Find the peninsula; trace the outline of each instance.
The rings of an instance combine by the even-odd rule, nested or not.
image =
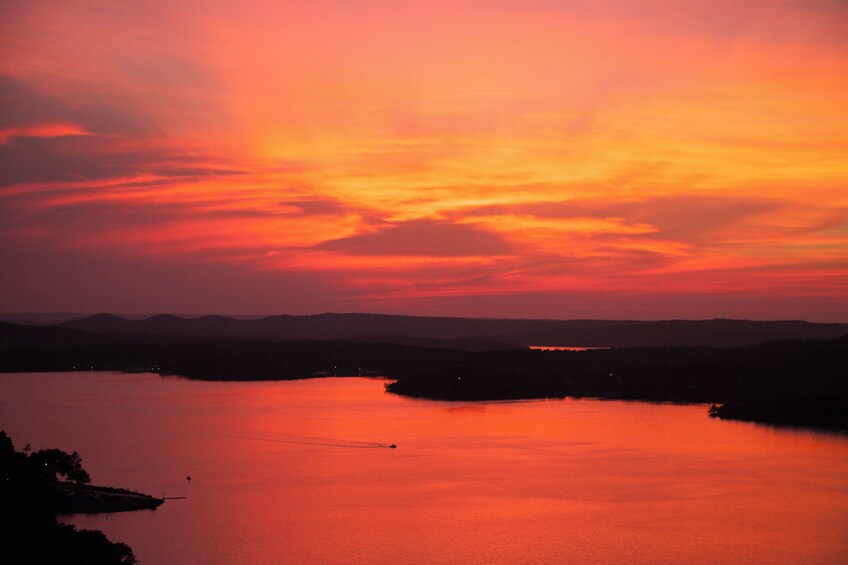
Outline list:
[[[94,563],[108,565],[131,565],[137,562],[131,548],[125,544],[112,542],[101,532],[96,530],[78,530],[73,526],[58,522],[56,516],[60,514],[110,512],[157,508],[164,500],[122,489],[92,486],[88,472],[81,466],[81,458],[77,452],[69,453],[56,449],[32,451],[28,445],[22,451],[16,451],[11,439],[4,431],[0,431],[0,526],[4,535],[0,537],[0,561],[7,563]]]

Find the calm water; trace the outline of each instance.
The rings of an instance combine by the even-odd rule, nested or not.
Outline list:
[[[74,525],[102,529],[113,539],[130,543],[143,564],[228,563],[848,563],[848,437],[708,419],[705,407],[598,401],[542,401],[499,403],[454,403],[413,400],[385,394],[382,381],[358,378],[256,383],[220,383],[112,373],[0,374],[0,424],[17,444],[78,450],[95,483],[128,487],[158,495],[189,497],[167,502],[155,511],[69,517]]]

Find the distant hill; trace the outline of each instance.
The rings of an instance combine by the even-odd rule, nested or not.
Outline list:
[[[519,340],[532,345],[567,345],[589,347],[643,347],[666,346],[709,346],[722,347],[748,345],[769,341],[791,339],[833,339],[848,334],[848,324],[825,323],[811,323],[803,321],[757,321],[722,319],[692,321],[688,320],[612,322],[593,327],[582,326],[569,322],[563,322],[561,326],[521,335]]]
[[[54,327],[98,333],[146,334],[165,338],[247,340],[353,339],[363,341],[477,349],[494,349],[534,345],[600,347],[701,346],[740,346],[781,339],[833,339],[848,334],[848,324],[795,321],[705,320],[637,321],[489,319],[327,313],[309,316],[280,315],[257,319],[240,319],[222,316],[187,318],[170,315],[159,315],[144,319],[129,319],[108,314],[100,314],[60,324]]]
[[[103,333],[91,332],[70,328],[51,326],[26,325],[0,322],[0,350],[5,350],[32,347],[56,347],[98,344],[127,343],[147,343],[161,341],[177,341],[176,338],[166,338],[142,333],[138,334],[122,332]]]
[[[834,339],[848,334],[848,324],[795,321],[705,320],[631,321],[599,320],[532,320],[399,316],[371,314],[324,314],[309,316],[272,316],[255,319],[209,316],[192,318],[169,315],[157,315],[142,319],[131,319],[109,314],[98,314],[53,325],[28,325],[0,322],[0,349],[34,346],[78,345],[104,343],[168,343],[198,340],[251,341],[349,340],[363,342],[474,350],[506,349],[531,346],[626,347],[706,346],[715,347],[733,347],[787,339]]]
[[[338,314],[328,313],[309,316],[278,315],[259,319],[239,319],[222,316],[204,316],[196,318],[186,318],[170,315],[158,315],[142,320],[132,320],[108,314],[101,314],[60,324],[56,327],[61,327],[101,333],[142,333],[166,336],[244,340],[261,339],[284,340],[321,339],[351,339],[388,341],[429,340],[467,340],[489,342],[502,342],[511,346],[524,345],[514,340],[515,335],[555,328],[559,322],[540,320],[482,319],[464,318],[400,316],[372,314]]]

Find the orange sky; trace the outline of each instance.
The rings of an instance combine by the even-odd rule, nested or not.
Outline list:
[[[843,2],[618,1],[494,0],[485,2],[373,1],[252,2],[183,0],[135,2],[8,0],[0,6],[0,259],[6,267],[0,286],[0,311],[291,313],[347,311],[511,317],[676,318],[744,317],[848,321],[848,6]]]

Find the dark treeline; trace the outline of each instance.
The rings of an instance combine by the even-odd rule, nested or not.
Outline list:
[[[77,530],[74,526],[57,523],[56,517],[59,501],[57,475],[76,483],[88,483],[89,475],[82,467],[80,457],[76,452],[69,454],[57,449],[51,449],[31,452],[27,446],[21,451],[16,451],[11,439],[0,430],[0,562],[12,564],[45,564],[49,563],[78,564],[129,565],[137,562],[133,553],[127,544],[110,542],[102,532],[94,530]]]
[[[437,399],[460,400],[490,400],[572,396],[722,404],[717,416],[848,429],[848,337],[832,340],[788,340],[731,348],[691,347],[630,348],[577,352],[518,349],[481,351],[342,341],[264,342],[221,342],[97,344],[60,347],[21,348],[0,352],[0,371],[117,370],[156,368],[162,373],[217,380],[262,380],[303,378],[328,375],[381,375],[397,380],[387,387],[391,392]]]
[[[836,340],[781,341],[737,348],[638,348],[579,352],[529,351],[522,353],[522,364],[516,365],[509,352],[493,352],[479,356],[486,361],[465,365],[460,364],[408,375],[387,386],[393,392],[432,398],[460,400],[507,399],[566,396],[720,404],[710,414],[719,417],[788,424],[848,429],[848,341],[847,337]]]
[[[472,362],[474,352],[465,350],[426,348],[405,345],[330,341],[286,342],[205,341],[186,343],[138,343],[92,344],[77,346],[23,348],[0,352],[0,371],[134,370],[155,368],[160,373],[210,380],[280,380],[327,376],[381,375],[396,377],[431,366],[441,366]]]

